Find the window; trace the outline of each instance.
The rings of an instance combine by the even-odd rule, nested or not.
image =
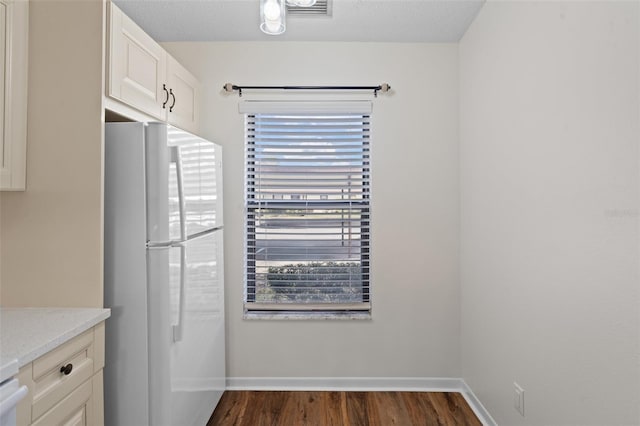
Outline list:
[[[245,313],[297,312],[308,314],[315,311],[335,315],[342,313],[367,313],[370,309],[369,279],[370,275],[370,149],[369,145],[370,103],[360,102],[332,103],[328,105],[301,103],[246,103],[246,171],[245,190],[246,212],[246,248]]]

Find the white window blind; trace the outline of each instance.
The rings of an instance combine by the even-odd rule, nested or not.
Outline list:
[[[370,113],[361,111],[349,112],[342,108],[323,107],[316,112],[308,105],[299,112],[294,108],[275,108],[277,112],[246,113],[246,271],[245,310],[250,311],[366,311],[370,309],[369,279],[370,275],[370,154],[369,141]]]

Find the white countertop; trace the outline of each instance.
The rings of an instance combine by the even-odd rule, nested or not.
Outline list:
[[[110,309],[88,308],[0,308],[0,382],[16,374],[18,369],[104,320],[110,316]]]

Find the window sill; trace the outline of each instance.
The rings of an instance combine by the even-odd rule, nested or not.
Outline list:
[[[248,320],[372,320],[371,312],[367,311],[309,311],[248,311],[243,314],[243,319]]]

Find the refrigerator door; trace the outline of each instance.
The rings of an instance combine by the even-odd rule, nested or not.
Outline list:
[[[168,250],[149,250],[150,326],[150,363],[151,425],[202,425],[206,424],[225,388],[224,310],[223,267],[222,249],[223,231],[218,230],[176,245]]]
[[[147,130],[147,152],[148,204],[149,213],[148,232],[148,240],[160,244],[167,241],[183,241],[202,232],[222,226],[221,183],[221,148],[213,143],[163,123],[149,123]]]
[[[170,275],[175,272],[175,265],[170,264],[170,259],[175,258],[175,252],[180,249],[168,247],[147,249],[148,327],[148,346],[149,350],[148,363],[149,378],[148,383],[149,423],[143,424],[144,426],[149,425],[170,426],[171,410],[169,356],[172,343],[170,301],[170,295],[169,291],[171,279]]]
[[[143,123],[105,123],[104,212],[104,306],[111,309],[111,316],[106,323],[106,339],[104,376],[105,404],[105,425],[112,426],[129,424],[149,425],[148,386],[148,352],[146,236],[145,227],[146,216],[145,205],[145,127]]]

